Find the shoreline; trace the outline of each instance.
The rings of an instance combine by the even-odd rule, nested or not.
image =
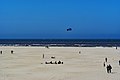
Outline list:
[[[84,47],[82,46],[77,47],[75,46],[49,46],[49,48],[58,48],[56,47],[61,48],[115,48],[117,47],[116,46],[108,47],[110,46],[103,47],[105,46],[94,46],[96,47],[91,46],[93,47],[89,46]],[[0,46],[1,47],[14,47],[12,48],[17,47],[27,47],[25,48],[33,47],[38,48],[36,47],[41,48],[46,48],[46,46]],[[120,48],[118,45],[117,49],[118,48]]]
[[[114,47],[119,46],[120,48],[120,39],[0,39],[0,46],[57,46],[62,47],[60,46],[68,47],[72,47],[70,46],[75,47],[94,47],[98,46],[109,47]]]

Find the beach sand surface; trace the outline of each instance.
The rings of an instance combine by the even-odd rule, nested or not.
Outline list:
[[[119,67],[118,62],[120,59],[120,50],[119,46],[117,50],[113,47],[51,47],[48,49],[44,47],[9,47],[5,46],[7,47],[0,47],[0,51],[4,51],[2,52],[4,53],[0,54],[0,80],[120,80],[120,65]],[[108,63],[107,61],[106,65],[111,64],[112,68],[112,73],[108,74],[106,71],[106,67],[103,67],[103,61],[104,63],[106,56],[108,59]],[[60,61],[58,60],[63,61],[63,64],[45,64],[46,60],[47,62],[54,61]],[[11,54],[11,50],[15,51],[13,52],[15,53]],[[56,59],[52,59],[53,55],[55,58]],[[80,55],[79,52],[79,51],[81,51]],[[43,55],[44,53],[44,57],[43,59]]]

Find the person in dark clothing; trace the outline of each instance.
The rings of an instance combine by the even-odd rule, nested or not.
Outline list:
[[[81,51],[79,51],[79,54],[81,54]]]
[[[51,62],[50,60],[50,64],[53,64],[52,60]]]
[[[0,54],[2,54],[2,51],[0,51]]]
[[[58,61],[58,64],[61,64],[61,61]]]
[[[44,53],[43,55],[43,60],[44,58]]]
[[[49,49],[49,45],[48,45],[44,47],[48,48],[46,49]]]
[[[109,73],[111,73],[112,66],[109,64]]]
[[[15,51],[11,50],[11,54],[13,54],[13,52]]]
[[[107,73],[109,73],[109,66],[107,65],[106,69],[107,67]]]
[[[117,51],[117,47],[116,45],[116,49]]]
[[[107,66],[107,73],[111,73],[112,67],[110,64],[108,65]]]
[[[105,58],[105,62],[107,62],[107,58]]]
[[[55,64],[57,64],[57,61],[55,61]]]
[[[105,61],[103,64],[104,68],[105,66]]]

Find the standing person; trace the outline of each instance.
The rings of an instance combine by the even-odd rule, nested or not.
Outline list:
[[[109,63],[109,73],[111,73],[112,67]]]
[[[107,73],[109,73],[109,66],[107,65],[106,69],[107,67]]]
[[[105,66],[105,61],[103,64],[104,68]]]
[[[44,53],[43,55],[43,60],[44,58]]]
[[[116,49],[117,51],[117,47],[116,45]]]
[[[2,54],[2,51],[0,51],[0,54]]]
[[[107,58],[105,58],[105,62],[107,62]]]
[[[81,51],[79,51],[79,54],[81,54]]]
[[[11,54],[13,54],[13,52],[15,51],[11,50]]]

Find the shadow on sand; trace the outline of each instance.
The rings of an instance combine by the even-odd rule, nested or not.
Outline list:
[[[111,72],[111,74],[116,74],[118,72]]]

